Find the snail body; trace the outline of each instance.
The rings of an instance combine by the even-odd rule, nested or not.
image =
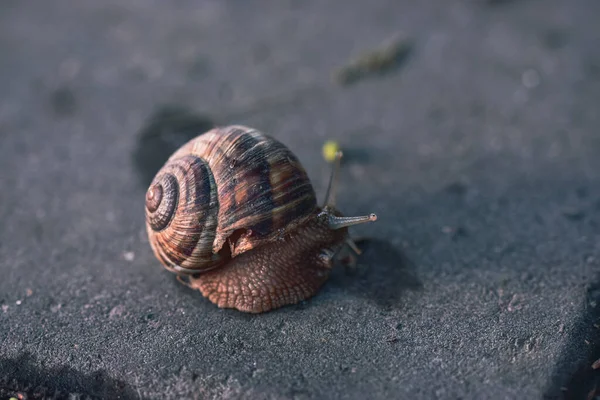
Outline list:
[[[146,228],[153,253],[162,265],[181,279],[187,278],[187,285],[200,291],[202,295],[221,308],[234,308],[244,312],[259,313],[299,302],[313,296],[329,277],[335,255],[349,240],[347,226],[377,219],[373,214],[363,217],[343,217],[334,205],[334,182],[340,159],[334,168],[325,206],[320,207],[317,203],[315,192],[305,170],[295,155],[279,141],[257,130],[245,126],[234,125],[214,128],[189,141],[173,153],[155,176],[146,193]]]

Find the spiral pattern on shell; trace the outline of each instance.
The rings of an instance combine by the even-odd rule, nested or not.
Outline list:
[[[277,240],[314,215],[317,205],[314,190],[304,169],[294,154],[280,142],[256,130],[242,126],[229,126],[211,130],[191,140],[175,152],[156,175],[146,194],[146,224],[151,246],[159,261],[171,271],[184,274],[190,274],[214,269],[232,257],[268,242]]]
[[[219,262],[219,256],[212,253],[212,246],[216,233],[218,210],[217,194],[214,178],[207,164],[198,156],[188,155],[168,162],[154,180],[147,192],[146,201],[147,223],[152,233],[151,244],[159,260],[167,266],[179,271],[183,269],[194,270],[200,265],[207,265]]]

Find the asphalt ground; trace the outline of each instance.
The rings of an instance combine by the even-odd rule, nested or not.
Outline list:
[[[591,363],[600,356],[597,304],[600,300],[600,146],[598,105],[600,100],[599,3],[591,0],[311,1],[137,1],[133,0],[26,2],[7,0],[0,3],[0,358],[0,396],[79,398],[318,399],[506,399],[585,398],[599,382]],[[285,143],[302,161],[321,199],[331,170],[320,152],[325,140],[338,140],[346,155],[339,186],[339,207],[348,215],[376,212],[379,220],[351,231],[364,238],[361,267],[351,273],[339,268],[315,298],[259,316],[221,309],[179,283],[152,256],[144,226],[144,197],[148,181],[177,145],[215,125],[236,123],[257,128]],[[410,49],[390,69],[340,82],[339,68],[394,37]]]

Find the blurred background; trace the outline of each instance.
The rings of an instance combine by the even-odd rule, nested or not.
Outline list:
[[[600,90],[600,2],[589,0],[262,1],[32,1],[2,0],[0,8],[0,396],[23,398],[120,398],[381,399],[396,398],[485,399],[594,398],[599,383],[594,361],[599,358],[598,323],[600,244],[600,137],[598,133]],[[292,149],[305,167],[321,201],[326,191],[331,166],[326,156],[332,142],[345,152],[337,204],[346,215],[378,214],[378,222],[357,227],[352,234],[365,239],[359,268],[351,274],[339,268],[318,295],[306,302],[256,317],[217,308],[198,293],[184,287],[159,265],[150,250],[144,224],[144,195],[150,181],[169,155],[187,140],[217,125],[244,124],[268,133]]]

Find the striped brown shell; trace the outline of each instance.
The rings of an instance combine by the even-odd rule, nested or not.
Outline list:
[[[306,172],[295,155],[281,143],[257,130],[242,126],[228,126],[215,128],[189,141],[175,152],[156,175],[146,194],[146,224],[150,243],[155,254],[164,266],[173,272],[191,274],[214,269],[229,259],[263,244],[277,240],[309,219],[317,210],[315,193]]]

